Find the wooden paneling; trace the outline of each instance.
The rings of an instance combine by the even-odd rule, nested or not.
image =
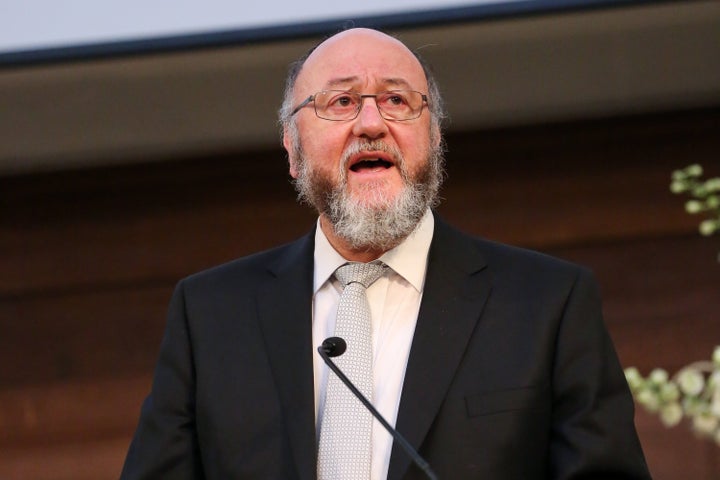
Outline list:
[[[3,447],[0,451],[0,478],[7,480],[94,480],[111,479],[116,480],[119,476],[130,439],[128,436],[114,438],[110,437],[86,442],[60,442],[49,445],[38,444],[31,447]]]
[[[697,235],[680,236],[649,237],[588,246],[553,249],[550,253],[592,267],[602,288],[605,318],[622,362],[627,366],[635,365],[645,373],[656,366],[665,368],[672,372],[684,365],[702,359],[709,359],[715,345],[720,344],[720,322],[717,317],[720,300],[720,263],[715,262],[720,243]]]
[[[282,151],[234,152],[148,164],[0,178],[0,472],[1,479],[116,479],[143,399],[146,395],[164,324],[165,309],[175,282],[188,273],[296,238],[313,225],[314,213],[296,203]],[[455,134],[448,138],[448,176],[440,215],[467,232],[541,250],[587,265],[595,271],[603,292],[606,320],[623,363],[647,370],[656,365],[671,369],[707,356],[720,338],[717,310],[720,287],[719,240],[699,237],[696,227],[699,220],[684,213],[682,199],[668,192],[670,171],[690,163],[703,163],[710,175],[720,175],[720,111],[710,110],[652,116]],[[638,427],[656,480],[718,478],[718,450],[712,443],[695,440],[684,427],[666,431],[655,417],[638,412]]]
[[[102,380],[70,380],[63,382],[49,382],[36,385],[7,388],[0,392],[0,403],[3,407],[0,416],[0,449],[41,446],[46,447],[57,444],[90,442],[120,436],[131,437],[141,405],[151,383],[151,375],[143,374],[135,376],[118,376]]]
[[[7,275],[0,277],[0,295],[27,295],[39,291],[96,288],[100,285],[135,284],[161,279],[172,281],[191,272],[292,238],[307,229],[313,217],[310,211],[295,204],[293,189],[286,184],[285,162],[281,152],[266,152],[238,157],[221,157],[182,162],[0,179],[0,249],[3,253],[3,265]]]
[[[165,286],[139,285],[136,289],[118,288],[57,293],[44,297],[40,295],[10,299],[0,302],[0,330],[5,340],[0,351],[0,385],[33,385],[46,382],[85,380],[149,372],[155,361],[164,325],[165,307],[171,293],[171,284]]]
[[[638,411],[636,415],[636,423],[642,444],[646,454],[651,475],[654,480],[717,480],[720,476],[720,468],[718,446],[712,442],[697,437],[685,423],[670,429],[664,427],[657,418],[643,411]]]

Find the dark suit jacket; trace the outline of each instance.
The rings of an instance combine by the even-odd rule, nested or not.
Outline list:
[[[539,254],[465,236],[436,219],[424,293],[408,363],[396,428],[421,452],[441,479],[531,480],[540,479],[649,479],[633,423],[633,402],[602,318],[596,285],[588,270]],[[314,233],[291,244],[232,262],[182,280],[174,292],[151,393],[143,405],[140,421],[123,470],[122,479],[315,479],[316,446],[312,357],[317,354],[311,340],[311,312]],[[389,480],[425,478],[396,444],[389,467]]]

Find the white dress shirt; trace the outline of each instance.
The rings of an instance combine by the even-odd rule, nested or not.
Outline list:
[[[379,259],[391,268],[367,289],[372,319],[373,351],[373,404],[390,425],[395,425],[409,352],[415,328],[424,286],[428,254],[434,230],[433,214],[428,210],[414,232],[398,246],[382,255]],[[332,273],[347,261],[331,245],[318,224],[315,236],[313,302],[313,344],[318,347],[326,338],[333,336],[339,299],[343,287]],[[386,480],[393,438],[376,419],[373,424],[371,480]],[[326,386],[329,370],[318,354],[313,356],[315,389],[316,429],[319,435],[324,407]]]

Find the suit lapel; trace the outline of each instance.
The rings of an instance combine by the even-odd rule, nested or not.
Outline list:
[[[282,407],[290,445],[298,476],[302,480],[315,479],[315,435],[312,330],[312,298],[314,237],[312,233],[290,245],[286,253],[275,263],[268,268],[271,277],[259,288],[257,300],[258,314],[265,339],[268,356],[276,383]]]
[[[439,409],[456,370],[462,358],[466,346],[479,319],[490,290],[490,276],[484,259],[467,237],[455,231],[441,221],[436,220],[422,301],[407,367],[397,422],[397,429],[416,449],[422,443]],[[398,446],[394,444],[387,480],[400,480],[406,472],[412,460]]]

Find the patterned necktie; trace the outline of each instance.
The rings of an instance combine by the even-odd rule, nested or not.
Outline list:
[[[327,384],[326,397],[321,428],[318,459],[318,480],[369,480],[371,467],[371,451],[372,415],[342,382],[334,374],[330,373]],[[372,369],[372,335],[370,310],[365,290],[381,276],[387,267],[381,263],[348,263],[335,270],[335,276],[345,286],[339,301],[335,331],[335,335],[347,341],[347,351],[335,360],[337,365],[349,378],[368,400],[372,401],[373,380]]]

